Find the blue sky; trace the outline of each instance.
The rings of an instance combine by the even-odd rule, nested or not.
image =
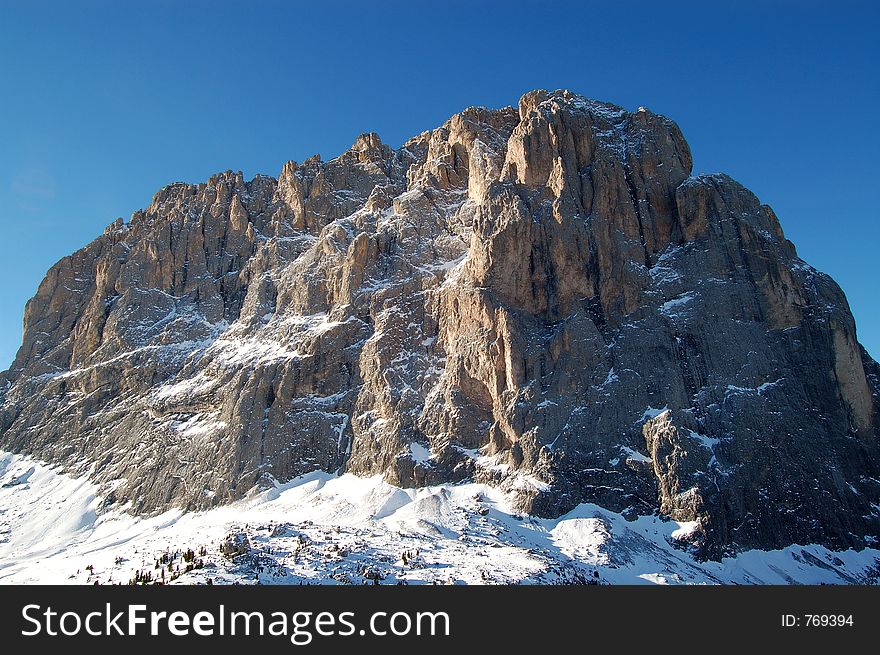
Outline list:
[[[642,105],[677,120],[692,148],[696,172],[724,171],[739,180],[775,209],[787,234],[806,261],[834,276],[849,297],[862,341],[875,356],[880,355],[880,309],[875,288],[880,225],[877,200],[880,135],[876,122],[880,100],[878,29],[880,13],[871,3],[737,2],[726,8],[706,3],[516,2],[273,2],[16,2],[0,1],[0,291],[0,370],[10,363],[19,344],[24,304],[54,261],[91,241],[110,222],[148,204],[155,190],[173,181],[199,182],[225,169],[277,175],[284,161],[320,153],[327,159],[347,148],[359,132],[376,131],[393,147],[469,105],[504,106],[531,88],[565,88],[632,109]]]

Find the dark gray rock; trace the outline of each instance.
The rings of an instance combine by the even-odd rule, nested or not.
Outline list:
[[[247,533],[239,531],[240,532],[233,532],[226,536],[220,546],[220,551],[222,555],[230,559],[233,559],[239,556],[247,554],[251,551],[251,546]]]

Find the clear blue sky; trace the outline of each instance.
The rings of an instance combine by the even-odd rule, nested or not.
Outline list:
[[[320,153],[328,159],[349,146],[359,132],[376,131],[393,146],[469,105],[514,105],[522,92],[534,88],[565,88],[632,109],[642,105],[677,120],[692,148],[696,172],[726,171],[774,207],[787,234],[807,262],[833,275],[849,296],[862,341],[875,356],[880,355],[880,308],[877,301],[878,204],[880,13],[869,3],[735,3],[720,9],[714,3],[638,2],[342,2],[76,2],[0,1],[0,359],[0,370],[10,363],[19,344],[23,307],[46,271],[59,258],[88,243],[111,221],[148,204],[154,191],[173,181],[198,182],[223,169],[277,175],[284,161]]]

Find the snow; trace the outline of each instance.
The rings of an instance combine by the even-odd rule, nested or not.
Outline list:
[[[565,556],[586,560],[595,563],[608,564],[609,561],[606,554],[596,555],[601,552],[611,539],[607,523],[599,517],[591,518],[572,518],[561,520],[550,532],[554,544]]]
[[[458,267],[462,265],[469,255],[469,251],[466,251],[465,253],[456,258],[446,261],[441,261],[438,263],[425,267],[428,270],[432,272],[448,272],[458,268]]]
[[[725,395],[738,394],[749,394],[756,393],[759,395],[779,384],[785,379],[781,378],[773,382],[767,382],[755,387],[743,387],[730,384],[726,387]]]
[[[156,398],[162,400],[190,396],[197,396],[210,390],[218,383],[209,378],[202,372],[192,378],[170,383],[166,383],[158,388],[155,393]]]
[[[658,263],[653,266],[649,272],[653,283],[660,286],[676,282],[682,279],[682,275],[675,267],[671,266],[661,265]]]
[[[457,286],[461,283],[466,265],[469,260],[469,252],[459,259],[450,262],[451,266],[443,269],[446,274],[446,276],[440,288],[448,288]]]
[[[671,317],[675,317],[680,315],[686,310],[689,303],[695,299],[696,293],[692,291],[683,294],[662,304],[660,307],[660,312],[665,315]]]
[[[151,352],[156,354],[157,358],[161,359],[187,356],[193,352],[201,350],[207,347],[214,341],[211,337],[203,340],[191,340],[168,344],[148,345],[118,354],[109,359],[86,366],[65,371],[59,371],[35,376],[34,380],[46,381],[50,379],[66,379],[87,374],[95,370],[121,363]],[[219,331],[223,329],[223,324],[218,324],[215,330]]]
[[[208,349],[206,355],[212,357],[213,361],[228,368],[235,368],[248,365],[262,364],[299,358],[304,356],[296,350],[292,350],[274,340],[262,340],[258,338],[220,339]]]
[[[278,334],[258,336],[243,335],[235,331],[228,331],[208,346],[204,356],[223,369],[269,364],[308,357],[297,348],[306,340],[317,337],[351,320],[358,320],[354,317],[350,317],[345,321],[332,321],[325,312],[309,315],[294,315],[286,317],[273,323],[273,328],[287,328],[292,333],[286,339],[280,340]],[[187,385],[196,386],[195,382],[180,381],[179,386],[159,391],[166,396],[173,396],[182,391],[187,392]],[[199,391],[204,391],[212,384],[207,382]],[[264,315],[271,317],[275,315]]]
[[[641,417],[638,422],[642,423],[647,420],[655,418],[669,411],[668,405],[663,407],[659,409],[651,407],[648,407],[643,413]]]
[[[225,429],[227,425],[225,422],[204,414],[197,413],[182,421],[173,421],[170,426],[183,436],[189,438],[218,433]]]
[[[604,387],[619,381],[619,376],[613,366],[609,371],[605,379],[599,386]]]
[[[534,476],[526,474],[517,471],[512,477],[512,487],[515,489],[524,490],[528,491],[533,489],[544,492],[550,490],[550,485],[540,480]]]
[[[695,432],[692,430],[688,430],[690,436],[699,442],[702,447],[712,450],[720,443],[720,439],[711,437]]]
[[[246,499],[205,512],[189,513],[173,510],[153,517],[134,517],[119,509],[102,510],[100,489],[84,479],[65,475],[28,457],[0,452],[0,583],[109,583],[130,581],[138,571],[159,574],[155,561],[168,552],[181,571],[176,583],[360,583],[379,577],[382,583],[537,583],[589,581],[614,584],[839,583],[877,582],[870,570],[880,564],[880,550],[832,552],[820,545],[793,546],[777,551],[748,551],[719,562],[697,562],[681,542],[699,526],[642,515],[633,520],[587,503],[554,520],[516,514],[511,496],[495,487],[473,483],[406,489],[390,486],[378,476],[369,478],[316,472],[252,495]],[[220,554],[219,543],[231,532],[245,532],[254,550],[231,561]],[[179,552],[191,548],[199,553],[200,567],[186,572]]]
[[[671,538],[677,540],[682,540],[687,538],[694,534],[700,526],[699,521],[691,521],[689,522],[678,522],[679,527],[672,531]]]
[[[0,516],[0,581],[6,568],[5,561],[11,552],[24,550],[38,558],[45,553],[51,552],[53,544],[76,538],[88,532],[96,519],[96,512],[99,503],[96,488],[85,480],[59,475],[51,469],[22,456],[3,453],[0,457],[0,493],[2,512]],[[27,493],[35,488],[37,493]]]
[[[427,464],[432,458],[431,450],[422,445],[414,442],[410,444],[410,456],[413,461],[418,464]]]
[[[651,458],[631,448],[623,446],[620,447],[621,452],[625,454],[627,459],[641,463],[649,463],[653,461]]]
[[[349,417],[347,414],[343,414],[343,419],[338,431],[337,449],[341,451],[343,442],[344,433],[349,421]],[[350,449],[351,444],[347,445]],[[345,453],[348,454],[348,452]]]

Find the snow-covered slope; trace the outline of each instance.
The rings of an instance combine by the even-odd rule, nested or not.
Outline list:
[[[125,583],[142,576],[179,583],[409,583],[552,583],[581,582],[605,584],[752,583],[876,583],[880,550],[832,552],[818,545],[794,546],[773,552],[751,551],[717,562],[698,562],[678,541],[695,526],[644,515],[632,521],[594,505],[583,504],[557,519],[549,520],[515,514],[509,496],[487,485],[467,484],[402,489],[389,485],[378,476],[370,478],[314,472],[239,502],[202,513],[167,512],[150,518],[132,516],[117,508],[103,511],[97,488],[86,480],[69,477],[27,457],[0,453],[0,583]],[[221,553],[223,543],[243,542],[242,554],[230,557]]]

